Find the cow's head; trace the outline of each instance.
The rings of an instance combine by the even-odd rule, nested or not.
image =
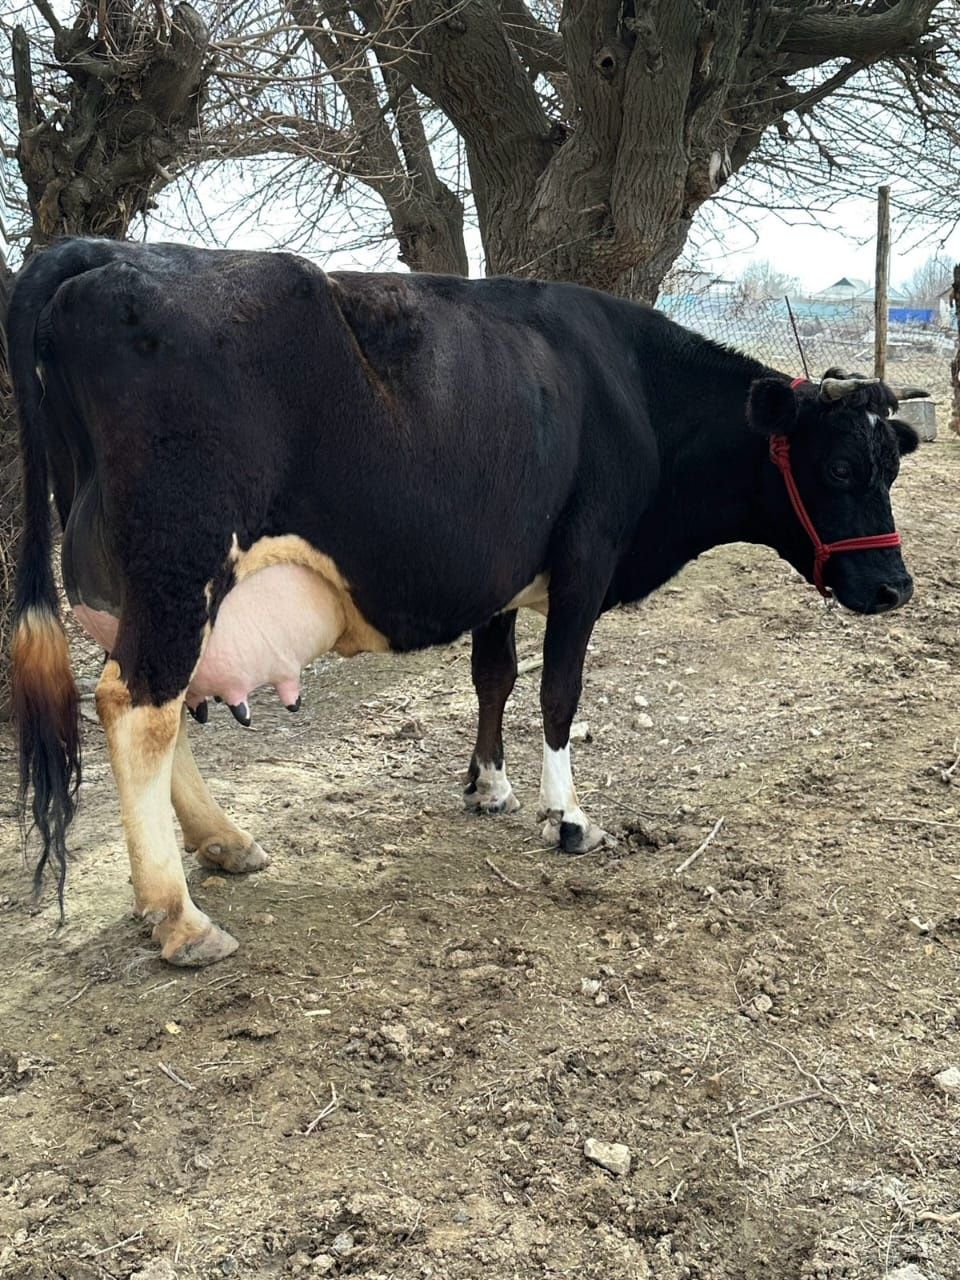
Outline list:
[[[811,582],[816,581],[814,543],[792,501],[783,469],[785,461],[815,533],[825,545],[895,532],[889,491],[897,475],[901,456],[915,450],[920,440],[912,427],[892,416],[898,407],[896,391],[883,382],[831,369],[819,383],[789,384],[780,378],[761,378],[751,385],[747,419],[754,430],[773,439],[778,465],[764,465],[763,491],[763,541],[769,543]],[[836,551],[821,566],[822,581],[845,607],[861,613],[885,612],[908,602],[914,587],[898,546],[873,547]]]

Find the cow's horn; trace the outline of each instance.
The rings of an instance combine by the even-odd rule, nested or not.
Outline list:
[[[911,386],[895,386],[890,384],[891,390],[898,401],[907,400],[918,398],[926,398],[930,396],[930,392],[922,388]]]
[[[850,395],[859,389],[868,386],[878,385],[880,380],[875,378],[824,378],[820,385],[820,396],[826,400],[838,400]]]

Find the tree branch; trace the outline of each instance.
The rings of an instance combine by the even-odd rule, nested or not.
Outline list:
[[[780,45],[780,52],[799,55],[790,61],[797,70],[836,58],[847,58],[862,62],[869,62],[894,53],[907,51],[927,32],[929,20],[939,0],[898,0],[893,6],[882,12],[832,12],[826,9],[811,8],[801,13],[790,25]]]

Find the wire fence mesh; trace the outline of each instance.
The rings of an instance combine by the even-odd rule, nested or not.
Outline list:
[[[700,288],[687,286],[662,293],[657,306],[679,323],[714,340],[736,348],[778,370],[797,376],[805,371],[785,298],[753,298],[735,287],[719,289],[709,283]],[[789,298],[810,376],[816,378],[833,365],[850,372],[872,374],[874,363],[873,302],[869,302]],[[950,393],[950,363],[957,346],[957,333],[941,308],[890,307],[887,355],[887,379],[896,385],[921,387],[941,401]]]

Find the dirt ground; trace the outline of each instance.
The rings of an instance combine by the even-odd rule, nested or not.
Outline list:
[[[960,1061],[958,953],[960,667],[955,640],[960,603],[960,443],[932,443],[904,465],[896,506],[918,592],[901,614],[866,620],[829,608],[771,553],[738,546],[709,554],[646,604],[605,617],[595,631],[580,719],[590,734],[574,751],[582,803],[619,841],[618,849],[573,860],[540,848],[534,819],[540,752],[536,670],[522,674],[508,713],[508,766],[523,808],[516,816],[477,819],[459,808],[474,719],[467,643],[404,659],[323,660],[307,678],[303,712],[294,718],[262,696],[246,732],[218,707],[194,744],[214,794],[274,855],[270,869],[246,880],[211,875],[187,859],[194,897],[242,943],[233,959],[198,973],[164,968],[134,918],[114,789],[91,701],[86,700],[86,776],[65,929],[57,933],[52,891],[33,916],[15,828],[13,744],[1,740],[0,1271],[5,1280],[352,1276],[395,1280],[558,1277],[597,1280],[865,1280],[913,1262],[927,1280],[960,1276],[960,1098],[943,1093],[931,1077]],[[615,1175],[584,1158],[587,1138],[629,1146],[631,1171]],[[521,657],[537,654],[540,622],[522,624]],[[675,870],[723,820],[713,840],[685,872]],[[89,690],[96,668],[77,663]]]

